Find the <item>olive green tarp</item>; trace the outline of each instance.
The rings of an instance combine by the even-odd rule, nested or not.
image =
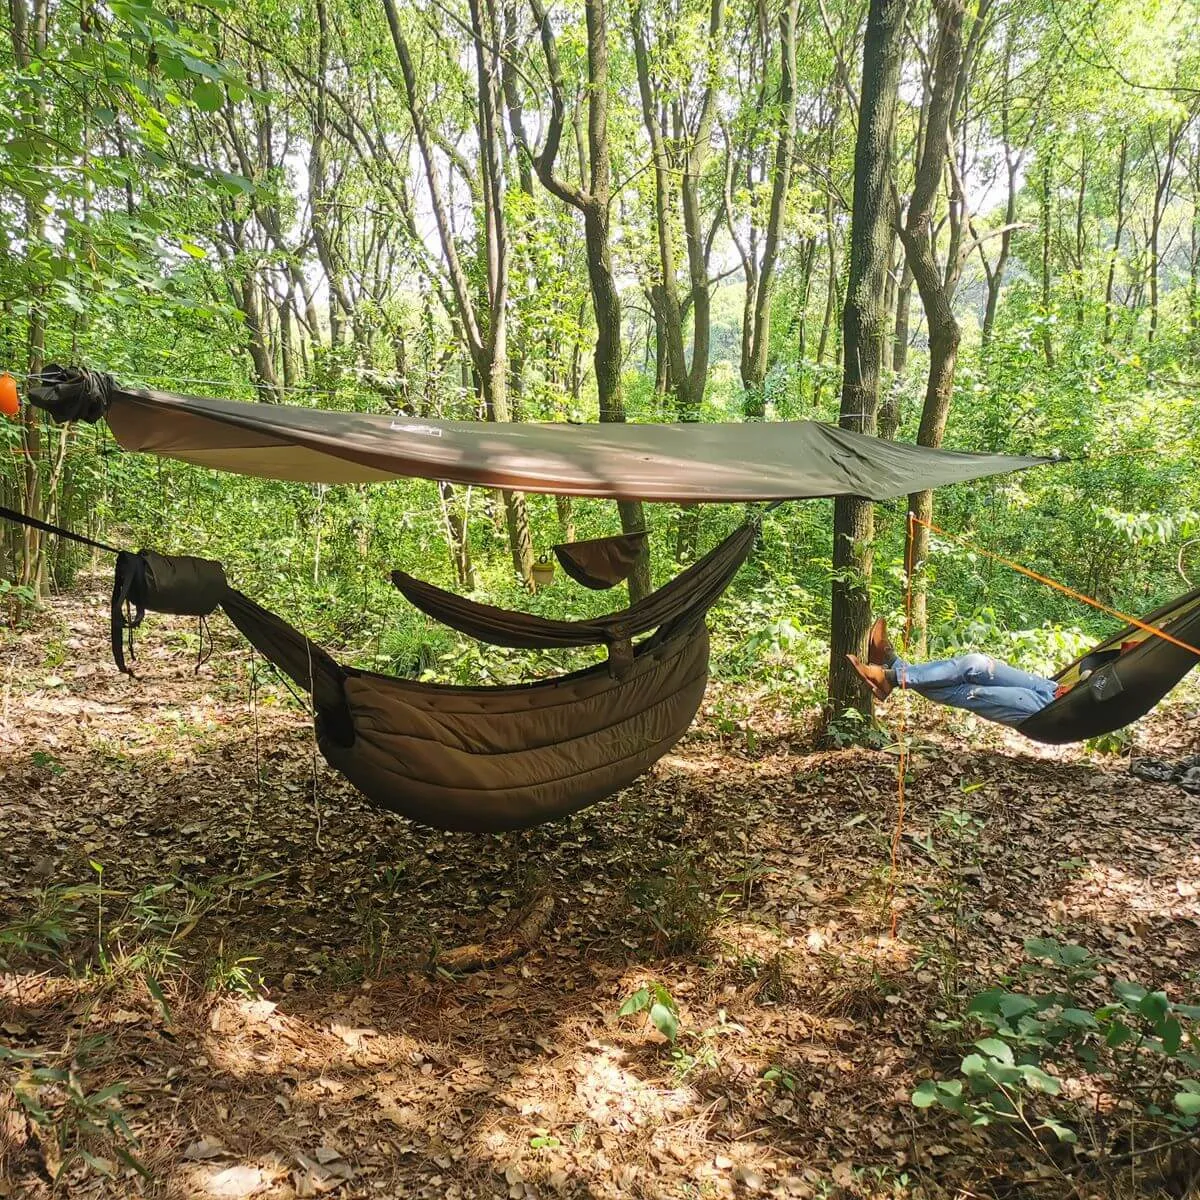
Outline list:
[[[775,501],[852,495],[878,500],[1038,465],[1050,459],[937,450],[880,439],[815,421],[777,422],[642,424],[502,423],[426,419],[400,414],[372,414],[207,398],[124,388],[98,372],[49,367],[29,397],[59,421],[105,419],[120,445],[129,450],[150,452],[211,468],[276,479],[335,484],[415,477],[554,494],[682,503]]]

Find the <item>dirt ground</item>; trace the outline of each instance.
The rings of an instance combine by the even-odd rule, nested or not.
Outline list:
[[[909,698],[908,728],[918,731],[894,881],[888,860],[896,823],[896,756],[886,749],[814,752],[804,723],[765,708],[740,729],[707,718],[636,787],[563,823],[503,836],[435,833],[369,807],[316,756],[308,719],[270,679],[251,690],[248,650],[222,627],[213,658],[197,672],[194,625],[153,616],[139,639],[136,682],[117,675],[108,656],[105,597],[54,602],[27,630],[0,642],[0,1042],[0,1197],[580,1197],[859,1197],[1112,1196],[1115,1185],[1051,1163],[994,1130],[971,1132],[947,1114],[910,1105],[913,1086],[958,1064],[962,1036],[938,1030],[974,993],[1014,972],[1029,936],[1075,941],[1112,961],[1112,973],[1191,998],[1200,972],[1200,807],[1185,791],[1132,778],[1127,758],[1043,747]],[[505,963],[457,974],[436,967],[440,954],[471,943],[495,946],[539,903],[548,915],[525,952]],[[1137,751],[1175,758],[1197,751],[1196,700],[1185,695],[1142,724]],[[641,1013],[618,1015],[641,986],[662,985],[679,1009],[673,1046]],[[1141,1175],[1119,1194],[1185,1194],[1185,1186]]]

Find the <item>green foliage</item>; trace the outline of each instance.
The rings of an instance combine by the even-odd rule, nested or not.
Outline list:
[[[71,1048],[58,1052],[15,1049],[0,1041],[0,1067],[5,1075],[11,1075],[11,1092],[29,1119],[40,1129],[45,1144],[55,1148],[46,1156],[56,1183],[78,1161],[105,1178],[116,1178],[117,1166],[108,1156],[149,1180],[150,1173],[134,1153],[138,1144],[120,1102],[131,1086],[121,1081],[93,1089],[87,1082],[88,1075],[104,1064],[109,1042],[105,1036],[81,1037]]]
[[[322,52],[314,6],[202,4],[186,12],[131,0],[90,12],[50,7],[44,47],[0,41],[9,101],[0,124],[0,266],[0,364],[21,372],[40,358],[89,362],[134,385],[361,411],[479,419],[482,401],[415,168],[411,123],[383,10],[334,1],[327,14],[339,36]],[[1063,453],[1064,464],[937,494],[939,525],[1116,607],[1140,612],[1178,590],[1200,522],[1200,420],[1193,399],[1199,309],[1194,229],[1200,149],[1189,105],[1196,74],[1192,16],[1131,0],[1107,0],[1087,19],[1038,6],[991,21],[979,42],[961,142],[983,148],[964,185],[980,248],[966,257],[956,302],[963,338],[946,442],[967,449]],[[472,554],[477,598],[563,617],[591,616],[621,602],[559,582],[531,598],[516,583],[495,496],[423,482],[324,488],[235,477],[122,453],[98,430],[49,431],[0,420],[0,496],[23,503],[27,442],[35,443],[43,502],[62,521],[114,541],[221,557],[237,582],[360,666],[453,682],[508,682],[593,661],[585,656],[528,657],[475,646],[413,615],[385,582],[398,566],[461,591],[450,532],[459,521]],[[594,321],[578,215],[522,170],[526,155],[507,154],[501,195],[482,195],[472,38],[455,21],[406,18],[425,113],[440,151],[469,288],[485,293],[488,204],[499,205],[509,228],[508,385],[519,419],[595,420]],[[797,27],[798,94],[824,98],[797,130],[774,288],[763,405],[771,417],[830,419],[836,410],[854,132],[842,80],[859,70],[857,16],[849,10]],[[707,155],[697,196],[710,239],[710,361],[698,418],[731,422],[744,413],[741,330],[748,295],[743,274],[770,207],[782,84],[773,23],[735,3],[716,54],[719,140],[728,152]],[[716,675],[774,693],[794,710],[826,701],[831,505],[819,500],[768,513],[761,546],[713,617]],[[624,303],[624,400],[631,420],[671,420],[677,397],[659,387],[654,306],[659,232],[650,155],[624,13],[610,13],[609,156],[618,188],[610,248]],[[1042,672],[1061,664],[1112,622],[979,553],[935,536],[929,577],[931,653],[978,647]],[[704,6],[650,6],[653,83],[694,111],[697,63],[709,55]],[[67,588],[88,560],[76,547],[52,545],[44,581],[25,577],[20,535],[0,541],[0,604],[14,618],[49,584]],[[536,554],[563,538],[615,532],[612,504],[528,497]],[[878,611],[903,612],[903,505],[878,506],[872,600]],[[899,405],[901,438],[916,437],[928,363],[918,297],[913,296],[907,365],[883,381]],[[512,63],[527,133],[546,123],[540,44],[522,9]],[[1007,163],[1018,162],[1010,257],[987,338],[981,328],[986,260],[995,267]],[[555,19],[568,96],[587,96],[586,22],[577,3]],[[649,513],[656,580],[674,575],[678,509],[659,505]],[[701,546],[711,545],[741,514],[702,510]],[[899,145],[915,141],[919,100],[901,96]],[[840,745],[881,736],[851,716],[831,732]],[[574,137],[562,139],[561,178],[586,178]],[[1151,265],[1149,235],[1160,183],[1162,261]],[[1120,163],[1124,162],[1122,241],[1115,239]],[[1123,46],[1122,73],[1111,71],[1104,45]],[[901,194],[911,186],[912,162],[894,164]],[[514,110],[504,110],[501,135],[514,146]],[[1175,136],[1172,175],[1162,178],[1168,136]],[[1151,333],[1150,275],[1160,284]]]
[[[1084,1124],[1102,1150],[1112,1147],[1129,1122],[1154,1126],[1161,1135],[1194,1131],[1200,1118],[1200,1059],[1192,1048],[1200,1020],[1200,1005],[1173,1002],[1164,994],[1131,982],[1113,982],[1110,997],[1098,1004],[1094,997],[1103,965],[1083,947],[1038,937],[1024,943],[1028,960],[1022,974],[1037,990],[1015,991],[996,986],[973,997],[963,1019],[948,1026],[982,1029],[959,1065],[960,1078],[924,1080],[913,1092],[912,1103],[921,1109],[939,1105],[976,1127],[996,1125],[1011,1128],[1038,1142],[1045,1136],[1074,1144]],[[1097,1097],[1107,1092],[1119,1101],[1105,1117]]]
[[[678,1004],[666,987],[659,982],[651,982],[643,985],[625,999],[618,1011],[618,1016],[627,1016],[647,1011],[648,1020],[668,1042],[673,1044],[680,1032]]]

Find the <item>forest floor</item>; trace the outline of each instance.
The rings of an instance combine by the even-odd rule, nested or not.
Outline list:
[[[105,596],[95,593],[53,603],[0,648],[0,963],[0,1072],[0,1197],[597,1197],[916,1197],[1186,1195],[1200,1158],[1126,1156],[1108,1175],[1088,1170],[1086,1138],[1067,1156],[996,1129],[973,1131],[944,1111],[915,1109],[908,1098],[920,1079],[954,1073],[969,1035],[942,1027],[978,991],[1013,977],[1030,936],[1077,942],[1111,962],[1110,973],[1190,998],[1200,969],[1200,805],[1178,787],[1133,779],[1127,758],[1040,747],[910,697],[909,729],[918,730],[893,895],[889,859],[896,818],[896,757],[886,750],[813,751],[811,729],[763,705],[740,729],[708,717],[637,786],[562,823],[504,836],[435,833],[371,808],[315,756],[309,722],[279,688],[266,682],[251,705],[245,646],[229,635],[197,675],[195,623],[152,616],[138,640],[137,681],[118,676],[108,657]],[[455,975],[430,966],[449,947],[498,944],[547,895],[554,907],[527,953],[500,965]],[[1194,694],[1165,707],[1136,732],[1141,751],[1172,759],[1197,750]],[[673,1046],[642,1013],[619,1016],[623,1002],[644,985],[662,985],[679,1010]]]

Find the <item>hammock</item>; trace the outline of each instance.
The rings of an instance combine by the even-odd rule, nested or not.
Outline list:
[[[575,621],[547,618],[478,603],[431,585],[401,571],[392,572],[392,581],[411,603],[436,620],[480,641],[513,648],[546,649],[606,644],[614,675],[624,671],[632,658],[631,638],[672,621],[683,608],[706,610],[722,595],[751,549],[758,532],[757,520],[746,522],[707,555],[659,589],[623,610],[593,618]]]
[[[642,531],[631,533],[560,544],[553,546],[556,557],[566,573],[581,585],[593,590],[605,590],[615,586],[629,577],[640,555],[646,551],[647,533]]]
[[[488,620],[482,627],[465,618],[450,623],[493,640],[503,639],[506,627],[522,629],[519,645],[535,648],[602,643],[615,629],[629,654],[613,653],[609,663],[535,683],[496,687],[461,687],[426,684],[346,667],[279,617],[228,585],[219,562],[182,556],[120,553],[113,605],[114,651],[123,670],[121,632],[138,624],[147,610],[208,615],[219,605],[252,646],[312,697],[319,749],[326,760],[376,805],[440,829],[487,832],[516,829],[565,816],[628,786],[677,742],[692,722],[706,689],[710,647],[704,617],[752,549],[759,522],[751,519],[688,571],[629,609],[587,622],[556,622],[475,604]],[[471,604],[423,584],[423,607],[441,616],[448,599]],[[634,648],[627,639],[652,627],[658,632]]]
[[[1070,690],[1015,727],[1020,734],[1049,745],[1081,741],[1115,731],[1148,714],[1200,660],[1200,588],[1179,597],[1142,618],[1141,623],[1161,630],[1171,641],[1137,625],[1129,625],[1096,646],[1053,676],[1056,682],[1070,685]],[[1091,667],[1091,673],[1081,681],[1079,676]]]

